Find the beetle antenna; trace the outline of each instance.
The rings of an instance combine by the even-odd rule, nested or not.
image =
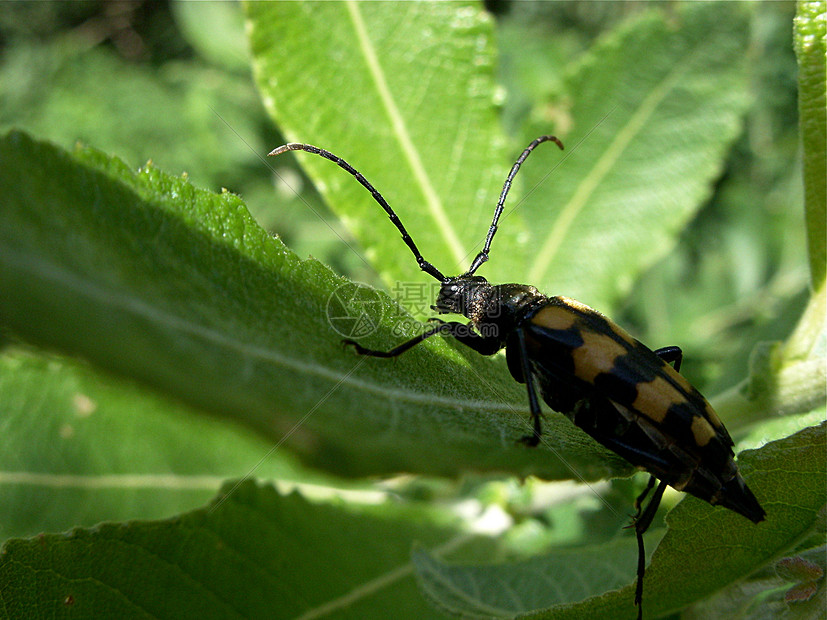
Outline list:
[[[498,228],[497,224],[502,213],[506,197],[511,187],[512,182],[522,164],[531,152],[540,144],[549,141],[553,141],[561,150],[565,149],[562,143],[556,136],[544,135],[537,138],[530,143],[513,165],[504,183],[494,215],[492,223],[488,231],[484,247],[477,255],[469,268],[468,275],[472,274],[483,264],[489,259],[489,250],[494,236]]]
[[[345,160],[326,150],[312,145],[299,143],[289,143],[275,149],[267,155],[276,156],[288,151],[301,150],[318,155],[335,163],[350,174],[364,187],[368,190],[377,203],[385,210],[391,221],[401,233],[403,240],[415,256],[420,269],[440,281],[446,280],[442,273],[430,263],[423,258],[416,245],[393,210],[384,198],[365,177]]]

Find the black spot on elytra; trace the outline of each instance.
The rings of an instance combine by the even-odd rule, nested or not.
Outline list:
[[[637,391],[636,382],[630,382],[624,377],[612,372],[608,373],[601,373],[596,376],[594,380],[594,386],[602,394],[609,399],[622,404],[630,404],[634,402],[637,397]]]

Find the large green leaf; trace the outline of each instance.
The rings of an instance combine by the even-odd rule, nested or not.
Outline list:
[[[0,454],[0,538],[30,536],[43,531],[58,531],[114,520],[161,518],[204,505],[226,479],[252,475],[284,481],[326,482],[295,466],[284,450],[269,453],[272,443],[233,423],[201,415],[171,399],[161,397],[129,381],[107,376],[70,360],[13,349],[0,354],[0,425],[3,429],[3,449]]]
[[[569,150],[560,166],[535,161],[524,166],[522,183],[533,191],[517,209],[531,223],[525,242],[534,250],[525,277],[543,290],[573,296],[597,307],[612,308],[644,269],[671,249],[679,233],[711,193],[712,184],[721,171],[730,145],[739,133],[746,106],[746,57],[749,7],[733,3],[688,3],[671,15],[655,9],[638,15],[622,26],[611,31],[571,67],[562,89],[548,105],[543,122],[533,122],[522,132],[525,140],[554,126]],[[500,247],[511,248],[514,242],[499,238]],[[506,220],[504,231],[514,225]]]
[[[565,155],[543,146],[524,166],[506,208],[490,261],[481,272],[493,281],[527,281],[547,291],[580,297],[597,307],[611,307],[645,267],[664,254],[709,193],[746,108],[744,56],[747,43],[747,9],[708,2],[667,17],[659,11],[645,12],[601,42],[571,69],[563,93],[546,105],[547,115],[525,129],[513,152],[541,133],[557,133],[568,146]],[[509,159],[484,145],[501,142],[488,122],[490,98],[473,97],[489,79],[476,66],[492,64],[491,51],[482,47],[486,32],[456,32],[457,15],[473,16],[475,10],[456,3],[407,6],[405,12],[390,4],[329,3],[248,4],[257,79],[273,118],[291,140],[316,143],[345,157],[385,194],[429,259],[449,274],[462,270],[482,239]],[[412,258],[363,188],[330,163],[307,155],[299,155],[327,199],[368,249],[370,259],[390,281],[417,277]],[[467,39],[476,38],[482,52],[474,51]],[[461,52],[469,56],[463,65],[453,62]],[[531,196],[520,204],[520,188]]]
[[[411,540],[448,552],[470,541],[456,531],[456,524],[424,511],[390,505],[357,508],[343,505],[313,505],[299,495],[279,496],[272,488],[248,482],[230,490],[229,486],[210,506],[163,521],[102,524],[96,528],[8,541],[0,552],[0,618],[42,617],[177,618],[257,618],[368,617],[381,618],[391,609],[401,617],[422,617],[430,613],[415,586],[410,559]],[[491,548],[482,541],[480,549]]]
[[[524,561],[504,564],[470,566],[450,565],[423,550],[417,550],[414,555],[414,563],[423,593],[436,607],[450,615],[466,618],[513,618],[535,609],[565,604],[621,588],[634,579],[637,559],[637,544],[634,538],[626,537],[592,546],[563,549],[553,555],[542,554]],[[649,550],[662,537],[663,532],[651,532],[645,538]]]
[[[645,579],[644,607],[646,617],[664,617],[705,598],[793,551],[812,535],[823,536],[823,520],[827,504],[824,476],[827,465],[824,423],[755,450],[742,453],[739,460],[743,473],[768,514],[766,521],[755,526],[733,512],[721,508],[713,510],[706,503],[689,496],[666,517],[668,529],[652,558]],[[416,558],[418,576],[427,595],[443,610],[462,617],[581,618],[634,618],[634,584],[619,587],[634,580],[635,547],[631,538],[626,545],[620,542],[582,551],[588,562],[572,558],[569,550],[515,564],[470,567],[446,565],[420,553]],[[595,581],[606,584],[599,595],[576,602],[595,593]],[[600,573],[613,573],[613,577],[597,579]]]
[[[246,3],[256,79],[268,110],[288,139],[329,149],[355,166],[392,204],[425,257],[445,273],[452,275],[466,270],[486,233],[507,168],[504,141],[497,117],[492,23],[480,4],[473,2],[427,3],[365,3],[347,2]],[[358,183],[331,163],[309,155],[298,155],[325,198],[367,249],[367,256],[388,282],[427,280],[378,205]],[[504,277],[521,264],[516,250],[503,254],[489,272]]]
[[[84,357],[104,368],[141,380],[197,407],[251,426],[278,443],[285,442],[308,461],[342,474],[408,471],[452,474],[469,469],[540,474],[548,478],[603,476],[630,470],[559,415],[547,425],[555,441],[530,451],[516,441],[528,431],[525,390],[511,379],[502,360],[493,360],[459,351],[435,339],[396,361],[359,358],[341,346],[342,333],[336,331],[336,300],[347,300],[354,287],[313,260],[301,261],[253,222],[240,199],[229,194],[215,195],[149,167],[133,173],[120,161],[85,148],[71,155],[15,132],[0,140],[0,194],[4,210],[0,231],[0,321],[28,340]],[[404,318],[387,298],[368,291],[370,314],[355,304],[352,315],[374,321],[385,315],[374,338],[386,343]]]

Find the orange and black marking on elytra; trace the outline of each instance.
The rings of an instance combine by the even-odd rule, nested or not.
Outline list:
[[[648,485],[636,501],[637,513],[633,522],[639,548],[635,602],[641,619],[645,557],[642,536],[652,522],[666,485],[737,512],[758,524],[766,514],[740,474],[734,460],[733,441],[709,403],[679,372],[683,352],[676,346],[651,350],[604,316],[581,303],[567,297],[546,297],[533,286],[518,284],[493,285],[474,273],[488,260],[490,248],[513,178],[532,150],[547,140],[564,147],[555,136],[542,136],[531,142],[514,164],[505,181],[485,243],[465,274],[448,278],[422,257],[415,243],[383,196],[346,161],[321,148],[293,142],[273,150],[271,156],[292,150],[302,150],[324,157],[350,173],[367,189],[391,219],[423,271],[442,282],[433,310],[464,315],[471,324],[437,321],[418,336],[387,351],[370,350],[353,341],[345,341],[360,354],[378,357],[394,357],[436,334],[449,335],[483,355],[492,355],[504,348],[509,370],[517,381],[526,384],[533,432],[520,440],[528,446],[536,446],[542,439],[540,396],[554,410],[567,416],[571,421],[609,449],[651,474]],[[641,505],[654,487],[654,493],[645,508]]]

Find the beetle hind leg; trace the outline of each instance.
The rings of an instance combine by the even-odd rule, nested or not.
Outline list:
[[[642,620],[642,607],[643,581],[645,573],[645,553],[643,535],[650,527],[660,503],[667,484],[664,480],[660,482],[645,509],[641,509],[643,502],[654,486],[657,480],[654,476],[650,476],[647,486],[635,501],[636,512],[629,527],[634,527],[638,546],[638,560],[636,586],[634,603],[638,608],[638,620]]]

